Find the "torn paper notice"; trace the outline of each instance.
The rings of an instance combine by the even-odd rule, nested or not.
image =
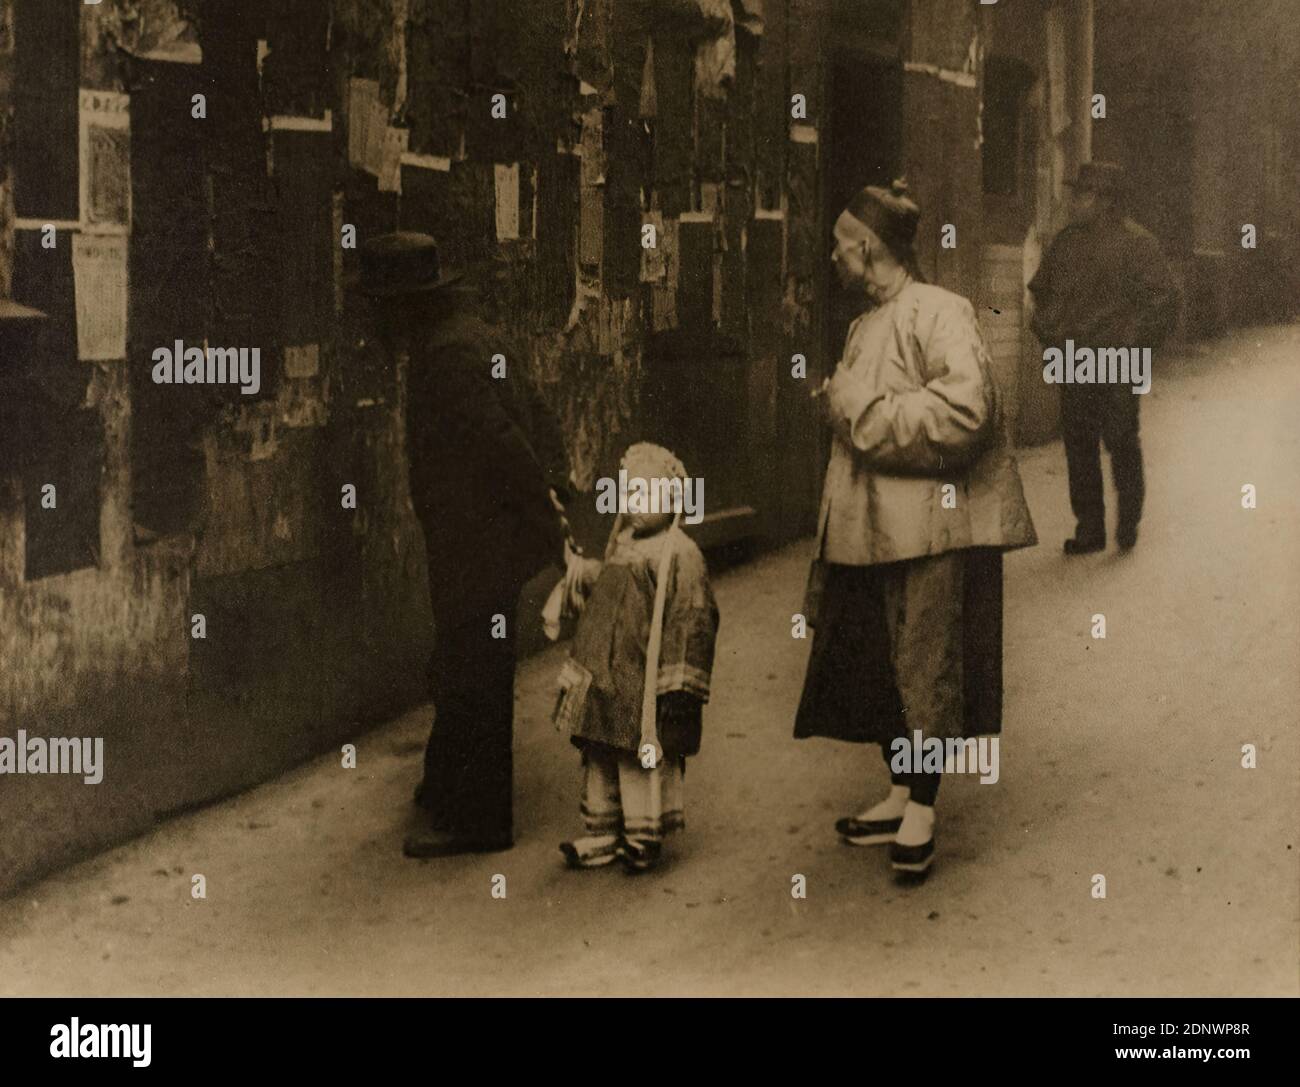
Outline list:
[[[639,108],[639,116],[644,119],[653,119],[657,117],[658,108],[657,101],[657,90],[654,74],[654,61],[653,38],[648,35],[646,43],[646,54],[643,69]]]
[[[494,169],[495,173],[496,211],[496,229],[498,240],[517,240],[519,236],[520,203],[519,196],[519,187],[520,177],[518,164],[503,165],[498,163]]]
[[[286,346],[284,354],[285,374],[292,379],[314,377],[319,371],[319,344],[309,344],[300,346]]]
[[[666,278],[666,265],[664,255],[664,224],[661,212],[656,210],[646,214],[642,224],[640,281],[644,283],[656,283]],[[652,233],[647,227],[653,228]]]
[[[605,183],[605,161],[603,143],[603,112],[595,108],[582,116],[581,143],[581,163],[580,184],[585,187],[601,186]]]
[[[379,94],[378,81],[352,78],[349,82],[348,112],[349,162],[354,168],[364,169],[369,138],[369,131]]]
[[[679,231],[677,219],[669,219],[661,224],[659,235],[659,247],[665,271],[664,277],[652,287],[653,322],[654,330],[658,332],[676,328],[678,324],[676,300],[679,275],[678,253]]]
[[[531,172],[530,182],[531,200],[531,207],[529,225],[529,238],[537,239],[537,229],[539,198],[539,171],[535,165]]]
[[[413,153],[408,151],[402,154],[400,159],[401,165],[447,173],[451,170],[452,160],[447,157]]]
[[[724,100],[735,81],[736,69],[736,45],[734,12],[730,0],[697,0],[701,12],[709,22],[711,36],[697,46],[695,60],[695,86],[698,93],[705,97]]]
[[[385,141],[379,177],[378,191],[401,193],[401,169],[403,157],[409,145],[409,130],[389,127],[385,130]]]
[[[933,64],[909,61],[904,64],[905,71],[929,75],[965,88],[975,88],[977,84],[976,75],[971,71],[945,69]]]
[[[754,36],[762,36],[765,28],[763,0],[740,0],[741,11],[736,15],[736,26]]]
[[[385,149],[390,117],[387,109],[377,95],[371,104],[371,119],[367,128],[364,169],[378,178],[383,170]]]
[[[128,241],[125,236],[76,234],[72,239],[72,250],[79,359],[90,361],[109,361],[126,359],[127,305],[127,257]]]
[[[81,228],[85,232],[126,234],[129,228],[131,192],[130,177],[129,96],[113,92],[81,90],[80,95],[80,188]]]
[[[579,202],[579,259],[582,264],[599,268],[603,259],[605,161],[603,143],[603,112],[599,109],[592,109],[582,116],[582,130]]]

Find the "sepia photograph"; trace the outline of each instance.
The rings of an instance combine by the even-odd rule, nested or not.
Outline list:
[[[1297,0],[0,0],[0,996],[47,1011],[27,1045],[39,1057],[165,1068],[162,1017],[176,998],[225,997],[220,1015],[261,1019],[252,998],[328,998],[369,1017],[370,998],[889,998],[881,1017],[973,1015],[983,1031],[1039,998],[1100,998],[1088,1041],[1105,1060],[1251,1061],[1250,1017],[1300,994],[1300,10]],[[1174,1001],[1214,997],[1199,1021]]]

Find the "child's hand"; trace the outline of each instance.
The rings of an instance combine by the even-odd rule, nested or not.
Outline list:
[[[583,557],[566,548],[566,568],[564,598],[565,614],[574,615],[580,613],[588,595],[599,576],[602,566],[600,561]]]
[[[824,378],[821,384],[810,392],[810,396],[814,404],[819,417],[826,423],[832,422],[830,410],[830,399],[829,392],[831,383],[829,378]]]

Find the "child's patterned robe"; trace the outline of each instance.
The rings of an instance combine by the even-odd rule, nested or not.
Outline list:
[[[666,757],[692,756],[700,750],[700,706],[708,700],[719,614],[708,580],[705,559],[697,546],[679,530],[674,529],[637,540],[628,529],[619,535],[586,601],[569,654],[560,677],[561,692],[555,722],[569,727],[575,745],[597,744],[636,755],[641,738],[642,695],[659,560],[664,547],[672,547],[656,692],[658,738]]]

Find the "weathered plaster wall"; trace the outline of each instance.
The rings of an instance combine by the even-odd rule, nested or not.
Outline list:
[[[631,440],[667,436],[709,484],[710,504],[759,505],[758,530],[787,535],[807,530],[817,495],[807,391],[789,378],[789,355],[803,350],[819,372],[817,283],[824,270],[817,143],[790,141],[789,87],[808,88],[813,128],[823,83],[818,46],[820,0],[499,0],[273,0],[250,6],[210,0],[109,0],[91,8],[66,0],[80,30],[65,57],[77,86],[132,94],[131,304],[126,359],[104,363],[77,362],[68,279],[21,278],[14,295],[53,313],[43,351],[53,359],[39,386],[11,384],[40,421],[53,409],[90,411],[99,437],[98,553],[88,567],[33,580],[24,576],[31,470],[0,462],[0,734],[103,735],[108,766],[103,786],[49,776],[0,779],[0,894],[81,853],[144,829],[157,817],[262,780],[422,698],[432,636],[422,538],[409,509],[401,428],[404,375],[365,340],[365,309],[347,286],[357,254],[337,244],[345,224],[361,238],[400,227],[434,232],[450,265],[469,269],[502,329],[502,352],[531,371],[563,423],[578,484],[589,488]],[[181,335],[189,342],[262,347],[260,395],[152,385],[149,352]],[[375,79],[385,124],[409,132],[409,157],[385,186],[349,156],[351,79]],[[14,191],[45,216],[43,180],[11,176],[12,155],[0,155],[0,288],[14,277]],[[34,47],[13,24],[14,0],[0,0],[0,146],[12,148],[15,51]],[[518,238],[498,238],[498,167],[519,164]],[[642,221],[660,224],[664,272],[643,277]],[[76,167],[65,146],[34,141],[23,153],[50,158],[55,181]],[[58,426],[41,424],[21,454],[38,465],[59,443]],[[0,360],[0,381],[27,381],[33,353]],[[573,519],[591,543],[604,529],[586,505]],[[190,118],[190,94],[207,95],[207,119]],[[491,118],[491,94],[507,95],[508,120]],[[190,616],[205,614],[207,639],[190,639]],[[358,509],[340,507],[342,484],[357,486]]]
[[[1294,166],[1300,131],[1300,41],[1295,32],[1295,6],[1287,0],[1266,0],[1234,8],[1214,0],[1097,0],[1097,89],[1108,94],[1108,118],[1094,125],[1096,156],[1124,162],[1132,177],[1134,216],[1154,231],[1186,277],[1185,322],[1192,335],[1214,334],[1227,325],[1280,319],[1295,313],[1300,287],[1293,256],[1300,229],[1300,188]],[[1242,249],[1241,226],[1251,222],[1258,228],[1258,249]]]

